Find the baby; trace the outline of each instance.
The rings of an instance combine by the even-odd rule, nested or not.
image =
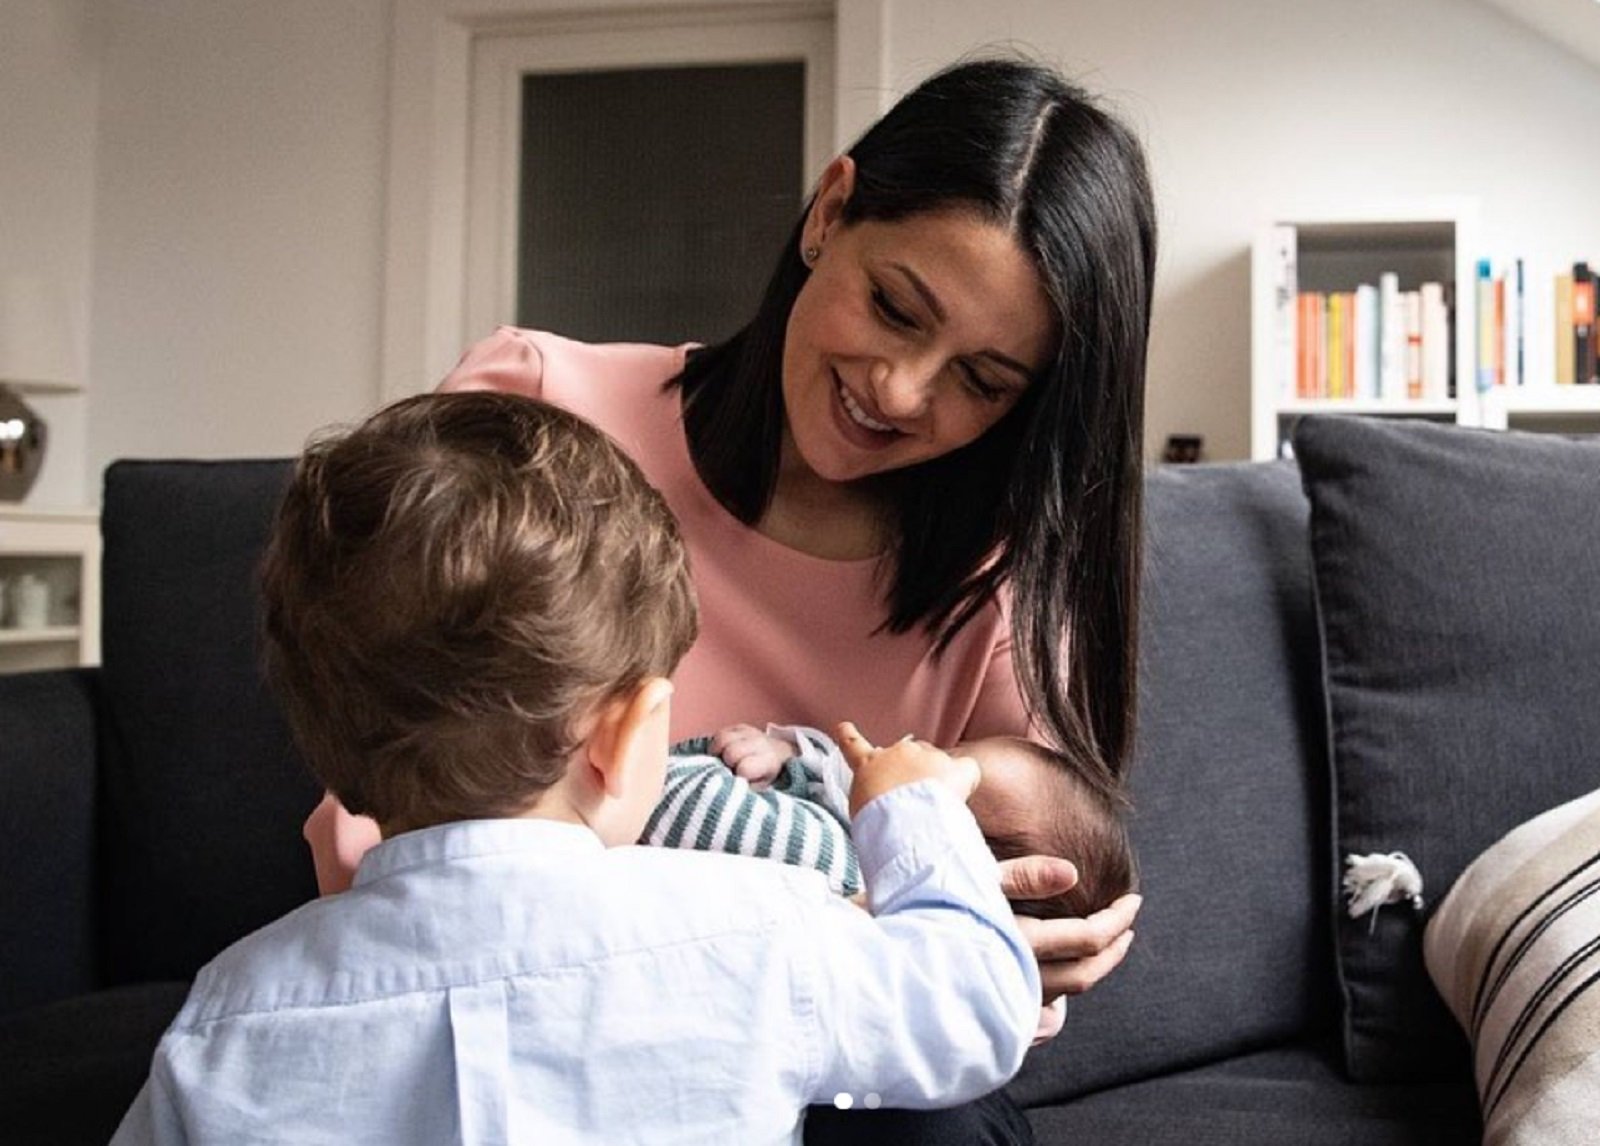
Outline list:
[[[853,897],[861,891],[861,876],[849,834],[848,806],[853,774],[836,744],[823,733],[806,727],[768,725],[765,730],[742,723],[674,746],[663,798],[648,821],[641,843],[763,857],[822,870],[837,893]],[[954,746],[951,754],[976,760],[983,780],[968,803],[992,852],[1000,859],[1039,854],[1068,858],[1079,868],[1079,883],[1066,893],[1046,899],[1014,902],[1017,912],[1041,918],[1086,917],[1134,888],[1136,867],[1120,807],[1063,767],[1052,772],[1052,799],[1040,802],[1038,780],[1024,787],[1014,759],[985,742]]]

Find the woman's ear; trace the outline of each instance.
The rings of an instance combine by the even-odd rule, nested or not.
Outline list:
[[[853,192],[856,168],[853,159],[847,155],[839,155],[830,162],[822,174],[802,231],[802,253],[808,248],[817,251],[822,249],[833,230],[841,223],[844,209]]]

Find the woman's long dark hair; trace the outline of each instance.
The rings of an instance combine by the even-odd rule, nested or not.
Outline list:
[[[891,221],[934,210],[964,210],[1010,230],[1033,259],[1061,326],[1056,354],[1015,407],[981,439],[947,455],[870,479],[895,506],[895,543],[886,628],[899,633],[922,623],[943,646],[1009,582],[1015,661],[1027,708],[1056,751],[1105,791],[1117,792],[1130,752],[1135,717],[1139,575],[1141,558],[1143,393],[1156,245],[1154,205],[1141,147],[1129,130],[1049,68],[1016,59],[961,63],[934,76],[904,97],[850,149],[856,179],[842,219]],[[810,272],[799,255],[804,214],[783,250],[754,320],[733,338],[692,354],[681,377],[690,450],[710,490],[742,521],[757,523],[774,493],[784,416],[780,380],[787,317]]]

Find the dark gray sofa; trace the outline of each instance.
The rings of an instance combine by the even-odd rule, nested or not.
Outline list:
[[[1347,1075],[1346,988],[1334,960],[1339,898],[1323,676],[1302,475],[1292,462],[1168,467],[1151,472],[1134,827],[1146,900],[1132,953],[1117,974],[1070,1006],[1065,1034],[1032,1055],[1013,1087],[1046,1144],[1462,1144],[1479,1140],[1476,1104],[1463,1039],[1442,1034],[1420,1079],[1353,1083]],[[283,462],[117,463],[105,481],[104,667],[0,679],[0,1140],[59,1144],[103,1141],[141,1080],[155,1040],[182,997],[183,981],[223,945],[314,894],[313,873],[298,830],[319,792],[299,765],[255,667],[252,572],[286,468]]]

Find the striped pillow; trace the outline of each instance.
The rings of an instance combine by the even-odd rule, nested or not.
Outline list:
[[[1432,980],[1472,1042],[1476,1078],[1485,1124],[1484,1146],[1559,1146],[1596,1143],[1600,1118],[1600,794],[1599,790],[1526,821],[1485,851],[1464,871],[1425,929],[1424,954]]]

